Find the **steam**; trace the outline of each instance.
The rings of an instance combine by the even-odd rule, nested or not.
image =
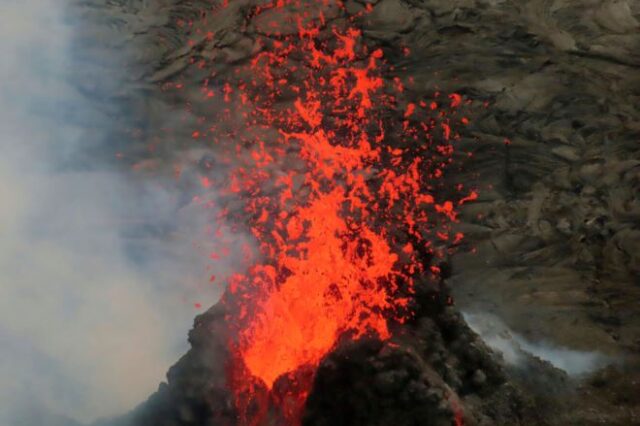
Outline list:
[[[8,426],[54,425],[57,414],[65,425],[75,424],[69,417],[83,422],[127,411],[155,390],[168,368],[187,347],[186,333],[196,312],[195,301],[207,307],[216,301],[220,289],[200,286],[206,280],[205,259],[191,244],[206,220],[197,207],[180,208],[176,191],[167,181],[139,182],[97,158],[92,164],[77,160],[84,147],[110,143],[107,130],[113,122],[96,107],[105,99],[87,99],[74,87],[71,71],[75,65],[70,46],[75,23],[69,23],[60,0],[3,0],[0,12],[0,338],[0,424]],[[92,75],[97,83],[106,76]]]
[[[555,367],[564,371],[571,376],[580,376],[594,371],[611,362],[609,358],[597,352],[580,351],[559,347],[547,342],[532,342],[509,329],[507,325],[497,317],[486,313],[463,313],[464,318],[467,323],[485,342],[489,347],[502,354],[505,362],[517,366],[524,366],[527,354],[548,362]]]

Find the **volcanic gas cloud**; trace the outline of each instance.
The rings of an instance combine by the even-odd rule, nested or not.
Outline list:
[[[290,424],[297,423],[317,366],[342,340],[374,335],[383,340],[391,337],[394,325],[409,320],[417,277],[439,276],[438,259],[446,256],[446,248],[459,242],[463,235],[451,233],[450,224],[456,220],[456,206],[476,197],[475,193],[459,184],[454,190],[441,191],[444,173],[451,163],[457,137],[454,126],[468,122],[455,111],[462,103],[461,95],[440,95],[435,87],[430,99],[413,99],[406,93],[413,80],[388,64],[386,56],[407,57],[411,52],[401,46],[386,48],[364,44],[359,23],[371,10],[370,5],[347,11],[342,1],[280,0],[250,7],[244,3],[229,3],[203,12],[201,21],[183,23],[192,33],[206,33],[206,16],[223,12],[225,8],[246,8],[246,25],[253,25],[259,35],[250,61],[239,63],[233,75],[206,78],[201,89],[210,102],[227,104],[222,113],[202,118],[192,137],[206,141],[229,168],[224,178],[213,175],[202,179],[203,186],[222,194],[220,224],[248,227],[260,247],[247,273],[235,275],[229,282],[223,301],[228,307],[231,358],[228,377],[243,424],[258,424],[272,406]],[[195,57],[192,62],[206,68],[206,61]],[[445,200],[440,194],[458,194]],[[209,39],[225,36],[207,33]]]

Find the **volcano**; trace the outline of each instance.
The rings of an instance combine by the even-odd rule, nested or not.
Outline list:
[[[193,201],[218,212],[212,227],[228,227],[250,233],[256,249],[246,248],[246,271],[230,276],[220,303],[198,318],[190,337],[192,351],[169,372],[169,383],[133,416],[137,424],[425,424],[493,424],[529,416],[523,397],[507,381],[498,362],[457,314],[445,282],[450,270],[447,259],[464,240],[464,233],[454,231],[459,207],[479,197],[472,184],[451,185],[447,178],[452,168],[461,167],[453,155],[471,155],[458,146],[458,128],[470,124],[465,112],[475,106],[459,93],[443,93],[436,87],[421,96],[412,90],[415,78],[393,63],[411,59],[410,46],[393,46],[373,36],[378,26],[401,34],[420,14],[397,4],[388,18],[383,11],[391,7],[314,1],[239,2],[219,4],[175,20],[188,40],[185,73],[167,78],[162,87],[167,93],[200,90],[200,104],[186,104],[188,112],[197,117],[190,138],[206,145],[211,153],[199,160],[201,192]],[[480,401],[464,400],[465,395],[484,394]],[[186,82],[200,82],[192,88]]]
[[[545,424],[563,400],[555,394],[565,392],[567,376],[546,362],[530,357],[525,362],[541,379],[513,372],[464,322],[448,284],[460,251],[475,252],[465,233],[479,230],[461,223],[460,216],[483,220],[482,214],[466,207],[501,190],[513,197],[532,188],[533,179],[551,167],[537,163],[514,171],[514,159],[523,154],[511,131],[501,132],[500,125],[518,117],[487,113],[495,99],[464,83],[441,82],[438,73],[415,58],[428,48],[438,55],[438,40],[423,38],[432,22],[438,22],[437,37],[466,41],[483,16],[491,17],[494,26],[502,15],[491,1],[473,7],[389,0],[379,2],[281,1],[182,2],[173,6],[158,40],[167,53],[147,79],[159,87],[159,97],[183,109],[189,142],[208,151],[199,160],[193,202],[216,213],[210,235],[225,226],[248,235],[253,243],[245,251],[246,268],[226,280],[223,299],[197,318],[188,339],[192,349],[169,371],[167,383],[123,421],[134,425],[444,425]],[[515,28],[510,36],[499,33],[491,42],[508,39],[533,56],[541,41]],[[525,80],[521,92],[509,99],[538,117],[542,111]],[[478,185],[479,174],[500,175],[497,185]],[[517,57],[497,60],[502,67],[517,67]],[[451,66],[462,73],[469,73],[454,54]],[[212,261],[229,254],[222,249],[210,254]],[[504,83],[483,79],[485,90]],[[567,39],[557,36],[550,41],[566,48]],[[555,156],[572,157],[573,150],[559,149]],[[549,60],[536,59],[535,66],[546,69]],[[498,155],[500,168],[486,160]],[[163,135],[158,143],[174,150]],[[482,131],[471,132],[478,118]],[[533,206],[528,215],[540,215]]]
[[[313,374],[313,380],[300,417],[301,425],[380,425],[543,424],[534,410],[534,400],[508,379],[500,361],[468,327],[453,307],[434,300],[431,294],[422,294],[418,297],[422,302],[414,321],[396,332],[394,338],[386,342],[372,338],[344,341],[322,359],[315,372],[304,370],[278,378],[268,398],[266,412],[260,420],[267,424],[292,424],[282,411],[282,403]],[[225,313],[221,304],[197,317],[196,324],[189,337],[192,348],[168,373],[168,381],[145,403],[136,409],[122,424],[149,425],[236,425],[240,415],[233,394],[226,385],[226,362],[231,357],[223,334]],[[556,373],[556,380],[562,384],[562,374]],[[263,407],[256,405],[247,409],[259,410]]]

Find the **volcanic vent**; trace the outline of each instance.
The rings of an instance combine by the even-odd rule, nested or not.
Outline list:
[[[467,125],[464,97],[432,88],[418,96],[400,63],[411,59],[411,48],[390,41],[422,17],[420,10],[389,0],[379,4],[313,0],[262,2],[244,0],[205,6],[185,5],[176,9],[176,31],[188,39],[183,69],[164,73],[163,90],[171,97],[183,91],[199,91],[200,103],[186,105],[196,119],[190,137],[211,152],[200,162],[200,205],[220,212],[211,228],[226,226],[251,233],[258,250],[245,252],[247,268],[230,278],[221,302],[197,318],[190,336],[191,350],[168,373],[168,383],[132,414],[133,424],[148,425],[409,425],[516,424],[528,414],[525,402],[513,386],[507,383],[498,363],[457,314],[445,285],[448,269],[446,258],[465,236],[452,230],[457,207],[478,197],[472,186],[447,182],[447,170],[455,166],[454,154],[459,155],[456,128]]]

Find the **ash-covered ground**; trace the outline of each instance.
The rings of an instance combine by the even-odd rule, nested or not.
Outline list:
[[[362,22],[363,36],[370,43],[384,47],[407,46],[412,55],[391,57],[390,61],[415,81],[405,96],[418,99],[438,89],[446,93],[459,93],[469,102],[469,125],[462,129],[457,167],[445,177],[452,188],[460,182],[476,187],[480,198],[463,206],[457,228],[467,237],[448,262],[451,266],[439,295],[417,294],[417,318],[397,331],[390,344],[368,340],[345,344],[322,361],[302,419],[304,425],[497,425],[640,425],[640,208],[640,53],[640,3],[630,0],[450,0],[347,2],[345,10],[358,11],[370,3],[374,9]],[[110,91],[123,110],[113,112],[130,164],[168,174],[169,159],[194,157],[182,172],[197,175],[202,152],[193,148],[193,115],[177,119],[176,111],[204,109],[198,87],[204,73],[189,59],[196,50],[221,75],[228,74],[253,55],[260,23],[247,22],[243,12],[252,2],[242,1],[208,24],[217,37],[208,41],[206,33],[189,37],[184,26],[211,3],[204,1],[90,1],[79,3],[71,9],[86,21],[83,50],[88,62],[114,51],[126,61],[126,78]],[[151,398],[127,416],[97,424],[156,425],[233,425],[237,414],[225,388],[223,307],[215,306],[197,318],[189,337],[191,349],[168,373],[168,379]],[[78,83],[89,96],[108,82],[78,78]],[[163,83],[181,80],[187,89],[179,92],[162,90]],[[120,76],[123,66],[104,63],[102,69]],[[170,140],[158,139],[158,129],[171,128]],[[185,183],[185,204],[194,189]],[[153,141],[153,155],[145,149]]]

